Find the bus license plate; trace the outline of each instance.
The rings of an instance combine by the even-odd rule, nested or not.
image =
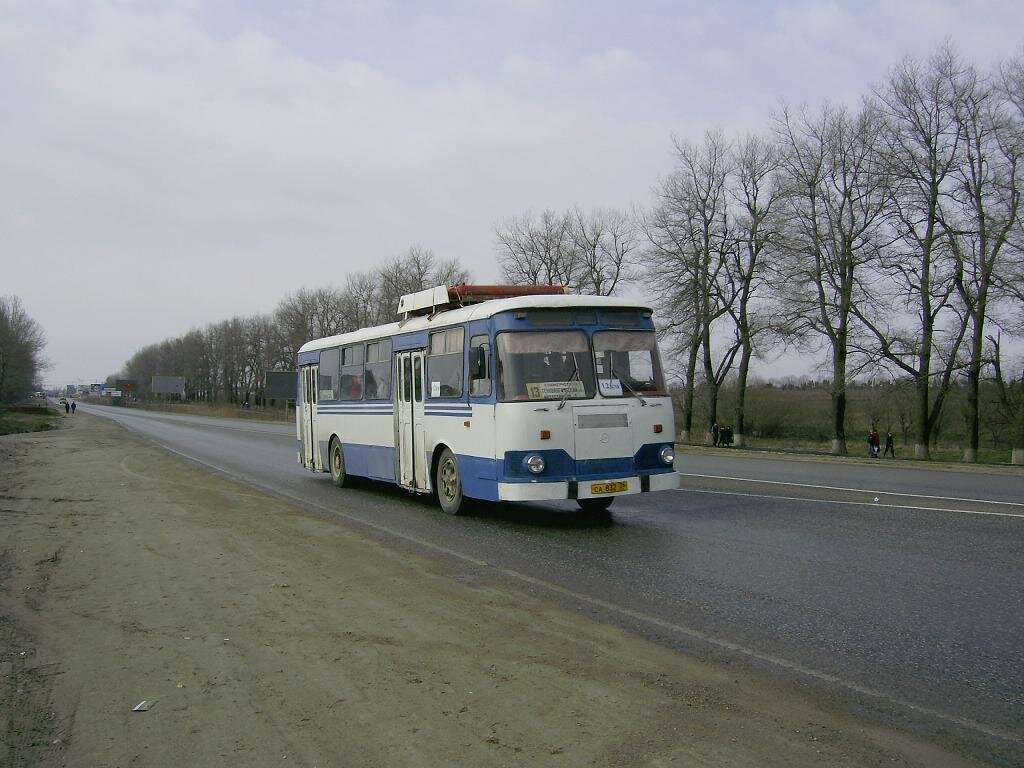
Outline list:
[[[591,484],[591,494],[604,494],[620,492],[628,490],[628,481],[614,481],[616,482],[594,483]]]

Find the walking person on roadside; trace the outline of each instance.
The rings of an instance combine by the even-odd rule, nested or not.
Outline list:
[[[70,414],[70,406],[66,400],[64,404],[66,414]]]
[[[876,429],[873,425],[872,428],[868,435],[869,453],[871,457],[876,458],[879,456],[880,442],[880,436]]]
[[[74,414],[76,410],[76,402],[72,400],[70,408],[72,414]]]
[[[895,458],[894,443],[894,439],[893,435],[890,430],[887,434],[883,456],[883,457],[891,453],[893,459]]]
[[[712,428],[713,446],[717,447],[719,445],[720,435],[720,429],[718,424],[714,421]]]

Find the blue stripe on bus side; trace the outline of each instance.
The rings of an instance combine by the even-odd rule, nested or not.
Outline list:
[[[395,467],[396,463],[396,451],[394,447],[347,443],[343,443],[343,449],[347,473],[357,476],[396,483]]]
[[[366,412],[370,413],[389,412],[393,412],[393,406],[387,405],[383,405],[368,407],[364,407],[342,404],[323,404],[318,406],[318,411],[331,411],[344,410],[354,412]]]
[[[318,409],[317,413],[324,416],[331,415],[356,416],[372,416],[393,417],[393,411],[381,411],[377,412],[340,409],[334,410],[328,410]]]

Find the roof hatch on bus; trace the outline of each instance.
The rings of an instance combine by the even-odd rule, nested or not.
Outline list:
[[[462,284],[455,286],[441,286],[405,295],[400,298],[397,312],[406,319],[412,316],[431,314],[448,309],[476,304],[495,299],[540,295],[565,295],[569,293],[568,287],[558,285],[475,285]]]

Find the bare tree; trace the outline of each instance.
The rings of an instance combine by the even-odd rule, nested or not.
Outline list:
[[[992,380],[996,388],[999,405],[1005,417],[1012,427],[1012,436],[1011,463],[1015,465],[1024,465],[1024,370],[1019,378],[1004,375],[1000,335],[996,334],[987,336],[992,350],[991,358],[993,373]]]
[[[758,338],[771,328],[771,318],[757,308],[758,293],[764,288],[770,257],[774,256],[778,245],[778,210],[783,188],[778,182],[779,154],[776,144],[757,136],[748,136],[734,145],[732,165],[734,170],[730,193],[738,214],[734,217],[736,246],[732,252],[727,271],[733,284],[732,294],[736,297],[728,310],[736,328],[736,336],[740,349],[737,373],[737,397],[733,423],[735,445],[742,446],[745,433],[745,401],[750,365]]]
[[[701,326],[693,309],[698,304],[699,284],[694,275],[692,265],[689,212],[674,193],[674,185],[669,177],[656,191],[656,203],[651,211],[639,214],[639,227],[645,239],[645,245],[641,253],[641,279],[659,312],[659,336],[663,346],[671,350],[670,361],[680,356],[686,361],[676,375],[683,385],[682,424],[679,431],[682,442],[690,442],[692,434],[697,362],[701,341]]]
[[[1011,239],[1020,224],[1020,204],[1024,139],[1012,102],[1004,98],[993,80],[982,76],[972,66],[964,69],[964,97],[957,102],[956,120],[964,141],[964,157],[957,169],[954,185],[945,197],[946,231],[956,264],[956,288],[969,322],[967,379],[968,385],[968,444],[964,453],[964,461],[977,461],[980,427],[979,392],[982,369],[985,363],[985,331],[1000,267],[1013,249]]]
[[[18,296],[0,297],[0,403],[13,402],[29,394],[35,387],[36,377],[45,364],[41,356],[46,343],[45,334],[40,325],[27,314]]]
[[[302,288],[285,296],[279,303],[274,312],[274,321],[279,330],[279,337],[283,353],[286,358],[294,361],[300,347],[311,339],[334,335],[348,329],[344,327],[345,316],[343,296],[340,290],[334,287],[329,286],[314,289]]]
[[[735,258],[735,243],[728,206],[727,185],[732,163],[731,146],[720,131],[706,133],[701,145],[675,140],[682,191],[692,209],[691,232],[692,253],[695,258],[693,276],[698,286],[696,313],[700,329],[703,368],[708,401],[708,434],[718,419],[718,402],[720,389],[733,364],[741,345],[735,332],[725,341],[725,350],[716,356],[713,344],[719,319],[729,315],[736,299],[736,286],[729,269]]]
[[[272,319],[267,315],[260,314],[247,318],[243,321],[244,344],[244,373],[242,398],[244,402],[262,405],[264,395],[263,388],[266,372],[274,369],[274,364],[272,347],[274,336]]]
[[[520,217],[514,217],[495,227],[496,249],[498,263],[505,279],[512,284],[532,284],[576,286],[577,280],[577,261],[570,233],[570,220],[565,214],[547,208],[537,220],[529,210]]]
[[[345,287],[343,291],[343,313],[346,319],[346,325],[355,328],[362,328],[384,323],[388,316],[388,308],[383,307],[380,295],[380,279],[371,272],[358,272],[347,275]]]
[[[1015,224],[1010,235],[1010,242],[1000,268],[993,276],[999,296],[1009,307],[1008,326],[1015,331],[1018,338],[1024,333],[1024,218],[1018,207]],[[1014,465],[1024,465],[1024,370],[1019,377],[1003,375],[999,336],[990,336],[995,381],[1003,411],[1014,424],[1011,461]],[[1019,140],[1024,130],[1024,48],[1018,54],[998,67],[997,86],[1008,114],[1008,130],[1016,135]]]
[[[913,424],[916,458],[927,459],[932,435],[959,364],[958,355],[966,330],[965,315],[954,306],[956,264],[948,244],[942,205],[963,156],[964,132],[955,115],[966,86],[963,63],[950,45],[943,45],[925,64],[908,57],[892,69],[884,86],[875,90],[877,99],[885,118],[879,149],[890,180],[888,219],[896,237],[893,249],[881,250],[874,265],[880,279],[874,283],[875,304],[854,304],[854,310],[874,341],[874,353],[913,381],[915,393]]]
[[[495,227],[496,253],[499,266],[507,282],[514,284],[565,285],[579,294],[612,295],[624,284],[634,278],[629,268],[631,256],[639,241],[633,219],[621,211],[598,209],[587,212],[577,208],[564,212],[545,210],[537,220],[529,210],[520,217],[513,217]]]
[[[788,329],[797,336],[821,338],[830,349],[832,373],[831,389],[833,428],[832,453],[839,455],[847,454],[845,426],[854,306],[869,301],[861,283],[861,266],[877,256],[883,236],[879,233],[887,200],[887,182],[874,150],[881,138],[881,114],[867,102],[854,114],[844,108],[826,105],[814,116],[804,110],[795,115],[786,107],[776,117],[776,130],[782,152],[782,169],[786,192],[785,277],[780,286]]]
[[[577,207],[567,215],[569,237],[573,246],[573,256],[578,264],[574,270],[577,276],[577,292],[602,296],[613,295],[621,284],[631,281],[634,277],[629,267],[631,256],[638,244],[639,240],[634,220],[624,212],[614,210],[598,209],[586,212]]]
[[[403,254],[390,260],[373,273],[380,287],[377,302],[383,315],[377,321],[384,322],[394,320],[396,316],[398,303],[402,295],[442,285],[453,285],[466,282],[470,279],[470,273],[456,260],[439,261],[432,251],[418,244],[412,246]]]
[[[735,242],[731,234],[726,187],[731,161],[729,144],[720,132],[708,132],[700,145],[675,139],[677,169],[655,189],[655,209],[644,217],[641,225],[647,244],[644,250],[645,282],[653,294],[662,318],[668,318],[663,335],[678,344],[676,351],[686,358],[683,440],[690,439],[692,427],[692,407],[697,361],[701,362],[707,389],[709,417],[707,432],[717,418],[718,394],[740,347],[735,335],[725,343],[725,351],[716,354],[714,344],[718,339],[716,332],[720,319],[728,315],[736,298],[735,286],[729,271],[735,257]]]

